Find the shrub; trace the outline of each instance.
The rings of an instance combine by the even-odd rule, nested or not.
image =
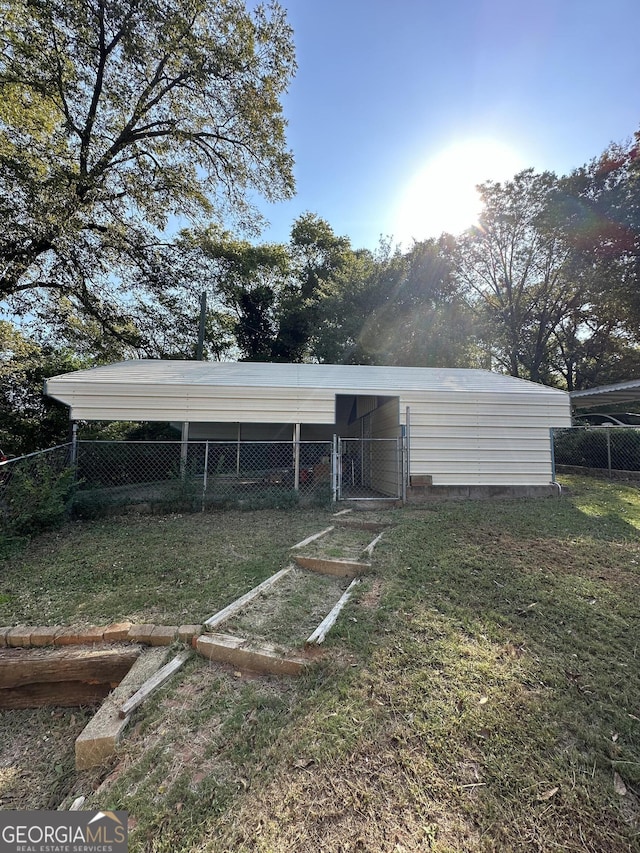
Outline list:
[[[6,496],[6,507],[5,524],[9,532],[21,536],[30,536],[59,525],[65,520],[71,505],[74,488],[74,472],[72,468],[67,468],[60,472],[54,470],[43,459],[29,466],[16,470],[13,474]]]

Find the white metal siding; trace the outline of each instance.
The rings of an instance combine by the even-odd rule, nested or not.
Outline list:
[[[550,481],[552,474],[550,426],[570,426],[570,412],[567,395],[560,393],[553,395],[535,393],[535,386],[530,386],[532,392],[527,396],[510,393],[490,393],[402,395],[401,400],[401,413],[410,405],[411,419],[411,475],[431,475],[434,485],[544,485]]]
[[[335,394],[329,389],[323,392],[311,392],[307,388],[302,392],[297,389],[281,389],[225,386],[220,388],[183,388],[176,386],[155,386],[141,383],[134,388],[113,384],[106,387],[85,387],[75,384],[70,389],[60,381],[55,384],[50,380],[47,387],[55,389],[55,396],[71,405],[73,420],[175,421],[210,422],[280,423],[333,423],[335,418]]]
[[[371,413],[371,436],[374,440],[372,450],[371,487],[383,494],[397,495],[398,491],[398,454],[397,439],[399,435],[399,399],[395,398],[382,405]]]
[[[570,401],[566,393],[510,377],[474,370],[358,366],[138,361],[111,365],[52,378],[47,382],[47,392],[71,406],[73,420],[124,420],[272,424],[332,425],[335,421],[335,399],[337,394],[362,397],[399,396],[402,422],[408,405],[411,410],[411,475],[431,475],[435,485],[534,485],[547,483],[551,476],[550,426],[570,426]]]

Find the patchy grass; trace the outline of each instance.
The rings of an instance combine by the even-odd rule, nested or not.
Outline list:
[[[391,513],[397,527],[386,532],[373,556],[374,574],[364,581],[327,639],[325,656],[301,680],[256,678],[221,670],[198,658],[138,712],[118,759],[105,771],[66,777],[66,804],[79,794],[89,794],[85,808],[123,808],[131,814],[131,851],[199,853],[313,851],[586,851],[605,853],[640,850],[640,688],[638,668],[640,565],[640,492],[628,486],[563,477],[563,499],[441,504]],[[131,524],[129,541],[144,534],[144,525],[169,525],[136,565],[145,579],[145,566],[179,559],[170,549],[175,534],[186,565],[201,566],[225,543],[241,555],[251,577],[241,591],[288,562],[288,546],[327,525],[327,515],[282,514],[283,532],[275,523],[271,540],[259,531],[270,524],[258,513],[241,517],[255,539],[255,554],[270,554],[274,562],[261,573],[224,519],[204,519],[187,535],[188,521],[121,520],[116,543]],[[53,568],[67,547],[67,538],[99,535],[100,524],[39,541]],[[200,607],[205,585],[195,567],[186,591],[175,589],[171,593]],[[26,598],[46,600],[42,578],[23,574]],[[3,748],[0,768],[11,773]]]
[[[100,624],[124,620],[170,624],[199,623],[284,566],[289,558],[289,549],[297,536],[305,536],[326,522],[327,512],[295,511],[238,512],[114,518],[78,523],[34,540],[25,551],[2,563],[2,595],[0,599],[0,624]]]
[[[287,647],[301,646],[336,603],[348,585],[348,580],[318,574],[294,568],[278,585],[253,601],[234,618],[224,623],[220,630],[232,634]]]

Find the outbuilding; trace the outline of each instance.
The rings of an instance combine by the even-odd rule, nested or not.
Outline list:
[[[69,406],[72,421],[159,421],[180,424],[183,441],[291,441],[295,447],[308,442],[331,442],[335,452],[322,462],[331,466],[334,485],[340,498],[345,481],[357,482],[379,496],[416,497],[445,492],[453,496],[479,496],[483,494],[539,494],[552,491],[553,471],[552,428],[571,426],[569,395],[563,391],[485,370],[318,364],[133,360],[52,377],[46,384],[45,393]]]

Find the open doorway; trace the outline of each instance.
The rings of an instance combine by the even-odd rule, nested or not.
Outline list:
[[[403,437],[399,417],[400,409],[399,396],[349,395],[336,395],[336,430],[338,438],[337,479],[337,496],[339,500],[367,500],[401,498],[403,490]]]

